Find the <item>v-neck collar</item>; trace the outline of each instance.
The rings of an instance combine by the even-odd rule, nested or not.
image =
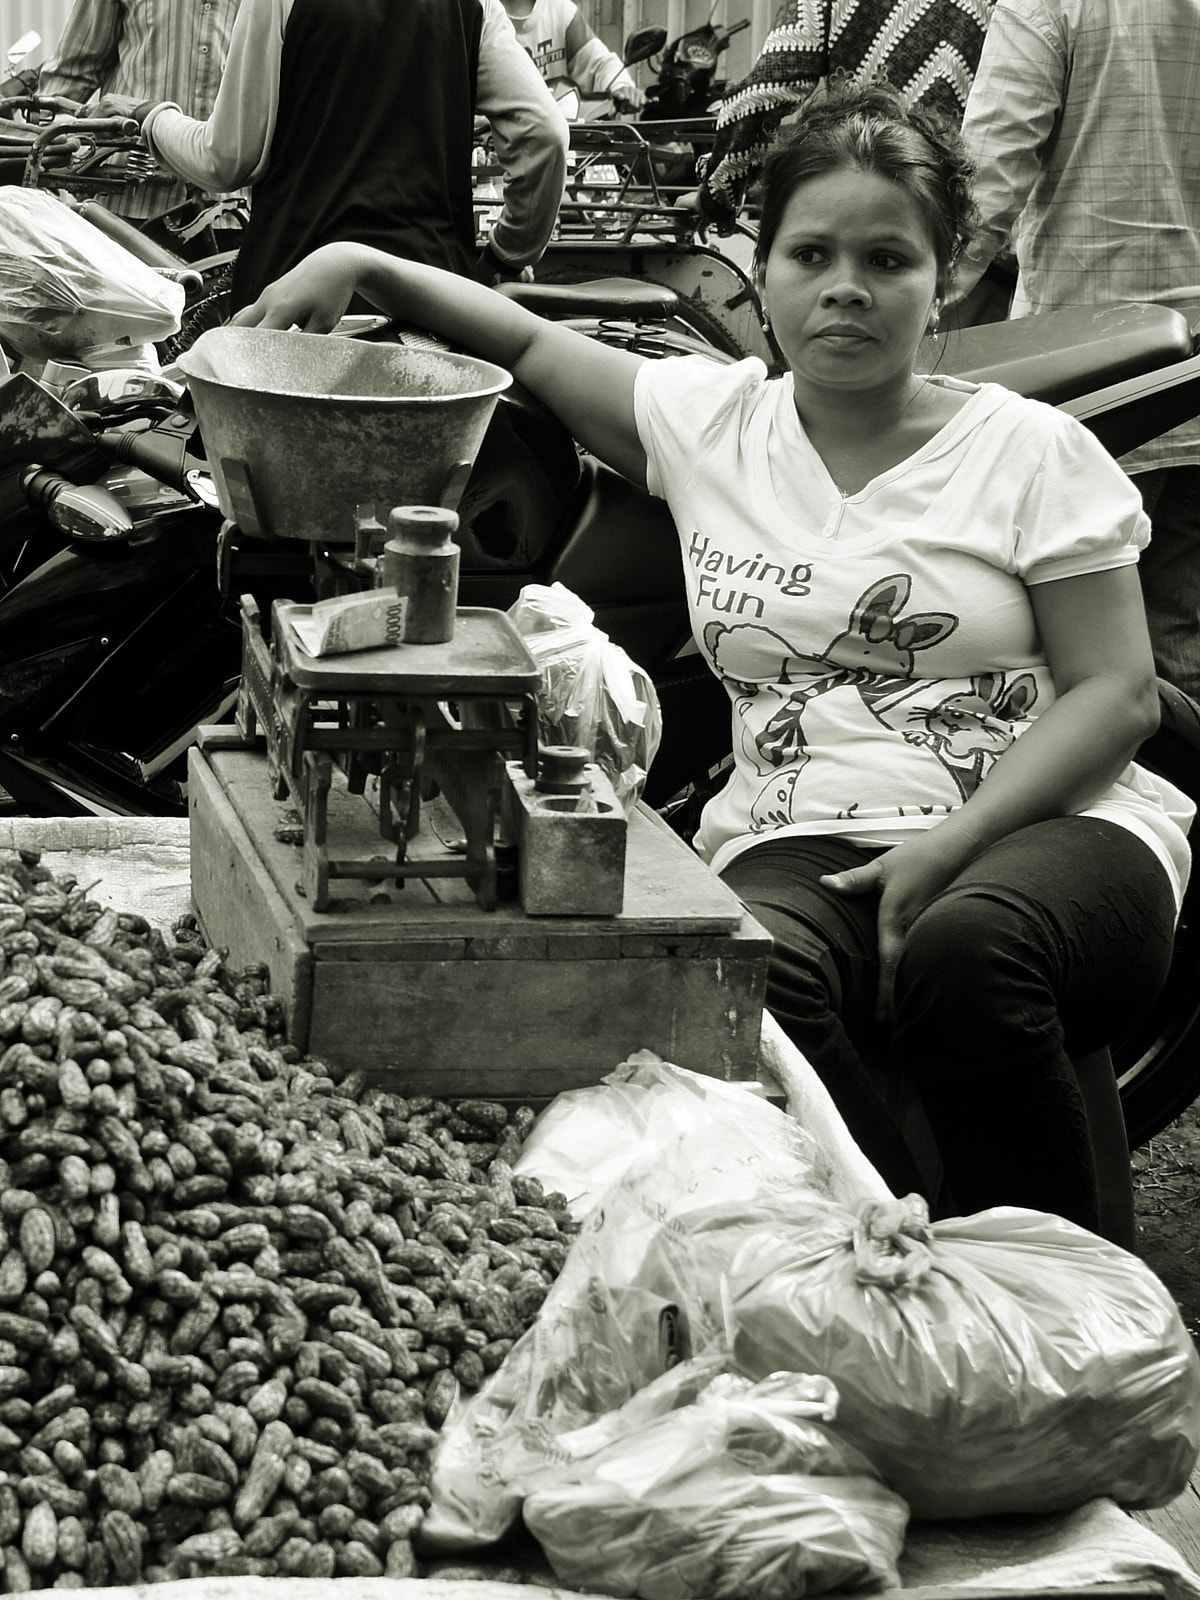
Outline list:
[[[972,429],[1008,396],[1006,391],[993,384],[975,384],[946,375],[933,375],[929,381],[969,392],[965,404],[918,449],[868,481],[861,489],[847,494],[838,487],[824,461],[808,435],[796,410],[790,373],[781,380],[781,392],[774,420],[780,432],[781,455],[796,450],[807,463],[809,475],[827,490],[828,501],[821,529],[815,530],[818,543],[825,544],[836,538],[847,509],[864,503],[898,477],[953,447],[963,433]],[[769,433],[765,430],[760,441],[762,481],[775,513],[794,526],[796,518],[781,502],[770,467],[771,455]],[[809,506],[810,517],[819,508]]]

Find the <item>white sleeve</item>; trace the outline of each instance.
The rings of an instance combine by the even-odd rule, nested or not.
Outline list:
[[[566,119],[517,36],[500,0],[483,0],[483,24],[477,78],[476,111],[490,123],[497,157],[504,170],[503,208],[490,239],[496,254],[515,267],[534,263],[540,258],[552,234],[563,194],[569,133]]]
[[[182,179],[209,189],[228,190],[258,181],[267,165],[278,110],[280,67],[283,39],[293,0],[241,0],[231,37],[229,52],[211,117],[205,122],[186,116],[178,106],[168,103],[154,107],[145,119],[144,130],[151,152]]]
[[[647,487],[654,496],[666,499],[690,475],[691,463],[706,453],[706,435],[739,423],[742,412],[749,412],[759,395],[767,374],[764,364],[754,356],[728,365],[697,354],[643,362],[636,375],[634,397],[636,427],[647,458]]]
[[[1027,586],[1133,564],[1149,541],[1150,527],[1138,489],[1093,435],[1073,418],[1039,404],[1039,411],[1047,414],[1039,425],[1048,436],[1040,459],[1017,507],[1014,533],[1016,570]]]
[[[633,80],[619,57],[598,38],[592,35],[571,59],[568,65],[569,74],[573,82],[585,93],[614,95],[623,90],[634,90]]]

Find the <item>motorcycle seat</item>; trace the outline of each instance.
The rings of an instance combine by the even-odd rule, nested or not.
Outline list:
[[[678,307],[678,297],[675,291],[663,285],[637,279],[615,277],[574,284],[542,283],[504,283],[497,286],[498,291],[534,312],[551,319],[599,317],[645,318],[664,319],[674,314]]]
[[[919,370],[943,373],[976,382],[994,381],[1027,397],[1057,405],[1184,360],[1192,356],[1195,306],[1177,308],[1159,304],[1134,304],[1074,308],[958,329],[922,343]]]

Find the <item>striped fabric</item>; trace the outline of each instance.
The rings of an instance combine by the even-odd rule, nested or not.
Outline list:
[[[727,93],[719,110],[713,152],[708,159],[700,190],[703,214],[718,230],[731,224],[759,170],[779,122],[805,100],[823,79],[848,82],[886,81],[909,101],[961,119],[982,45],[992,0],[796,0],[783,0],[751,73]]]
[[[173,101],[190,115],[205,119],[212,110],[239,0],[77,0],[54,57],[44,66],[39,91],[87,103],[96,93],[129,96],[138,101]],[[165,178],[152,181],[129,193],[102,197],[112,211],[135,219],[158,215],[184,198],[184,185]]]

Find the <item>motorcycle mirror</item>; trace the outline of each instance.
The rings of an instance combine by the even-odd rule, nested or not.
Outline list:
[[[626,37],[623,54],[624,64],[628,66],[646,60],[662,50],[667,40],[667,31],[665,27],[656,26],[638,29]]]
[[[7,63],[10,67],[15,69],[41,43],[41,35],[33,30],[29,30],[16,41],[8,50],[6,56]]]
[[[0,385],[0,472],[35,460],[83,480],[96,479],[112,463],[97,445],[93,435],[76,414],[45,386],[24,373],[16,373]]]

